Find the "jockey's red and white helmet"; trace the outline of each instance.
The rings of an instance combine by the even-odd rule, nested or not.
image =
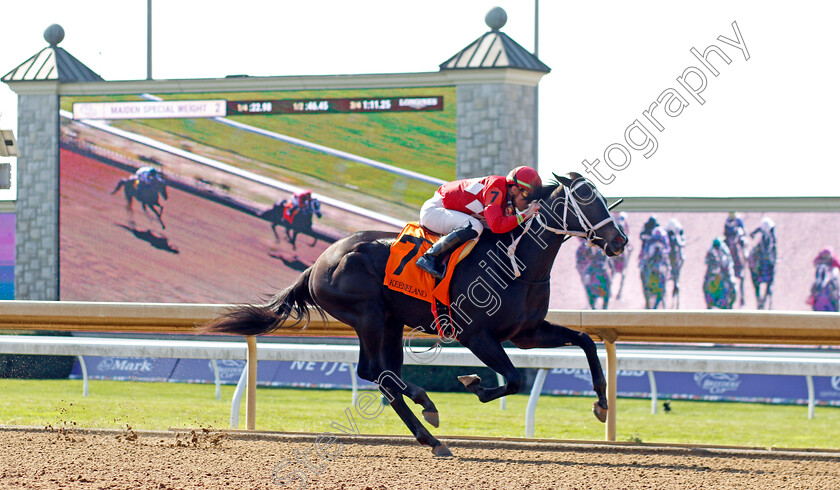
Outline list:
[[[543,185],[540,177],[536,170],[527,166],[519,166],[510,171],[506,178],[507,183],[511,185],[516,185],[529,192],[535,192]]]
[[[295,194],[295,196],[299,199],[304,198],[311,198],[311,193],[312,191],[308,189],[304,189]]]

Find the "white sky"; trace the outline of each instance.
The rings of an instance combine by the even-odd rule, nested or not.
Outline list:
[[[833,146],[840,127],[839,63],[840,29],[836,28],[840,5],[830,2],[706,1],[700,4],[659,1],[564,2],[540,1],[539,58],[553,69],[540,83],[540,170],[543,175],[583,170],[582,159],[603,161],[597,168],[616,180],[600,187],[607,196],[835,196],[840,184],[840,166]],[[495,5],[507,10],[508,23],[502,30],[528,50],[534,49],[534,0],[429,0],[410,2],[389,0],[225,1],[156,0],[153,4],[153,76],[160,79],[215,78],[231,74],[267,76],[438,71],[438,65],[488,30],[483,17]],[[42,32],[53,22],[63,26],[67,35],[60,45],[109,81],[146,78],[146,0],[6,1],[3,6],[4,29],[0,29],[0,74],[4,74],[47,45]],[[631,148],[631,164],[617,173],[605,166],[603,152],[612,143],[624,143],[624,130],[635,120],[668,88],[682,89],[676,79],[688,66],[702,67],[689,48],[703,50],[714,42],[733,60],[729,66],[711,56],[721,75],[708,77],[703,106],[683,92],[689,103],[678,117],[659,116],[664,132],[653,131],[659,149],[647,159]],[[16,97],[5,84],[0,84],[0,127],[16,129]],[[747,61],[739,50],[716,39],[720,36],[736,39],[731,22],[736,21],[751,58]],[[620,152],[610,153],[620,163]]]

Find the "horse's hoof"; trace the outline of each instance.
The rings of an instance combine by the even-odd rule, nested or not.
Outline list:
[[[437,428],[439,427],[439,412],[422,411],[422,414],[425,420],[434,427]]]
[[[473,374],[469,375],[458,376],[458,380],[466,387],[468,388],[472,385],[476,383],[480,383],[481,379],[478,375]]]
[[[453,455],[446,445],[441,443],[433,448],[432,449],[433,455],[436,457],[452,457]]]
[[[608,410],[601,407],[597,402],[593,402],[593,413],[600,422],[605,423],[607,418]]]

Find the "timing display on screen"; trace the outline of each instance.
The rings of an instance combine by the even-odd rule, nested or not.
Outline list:
[[[440,95],[433,96],[369,98],[298,99],[270,100],[253,100],[227,101],[227,115],[302,114],[333,113],[395,112],[404,111],[438,111],[443,110],[444,97]]]

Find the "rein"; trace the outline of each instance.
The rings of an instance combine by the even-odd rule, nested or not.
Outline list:
[[[564,240],[571,236],[577,236],[585,239],[592,246],[595,239],[602,238],[598,236],[596,231],[608,224],[616,222],[612,214],[593,226],[583,212],[579,204],[572,194],[578,187],[588,184],[581,179],[574,187],[564,189],[564,209],[562,221],[563,229],[550,227],[538,212],[528,219],[522,233],[517,237],[513,238],[511,245],[507,247],[507,254],[511,262],[515,277],[519,280],[521,273],[515,257],[515,252],[519,242],[529,231],[533,221],[537,222],[542,228],[558,235],[565,235]],[[570,204],[574,215],[582,227],[584,231],[568,230],[567,225],[567,220]],[[618,205],[622,200],[618,200],[608,210]],[[533,283],[537,284],[543,281]]]

